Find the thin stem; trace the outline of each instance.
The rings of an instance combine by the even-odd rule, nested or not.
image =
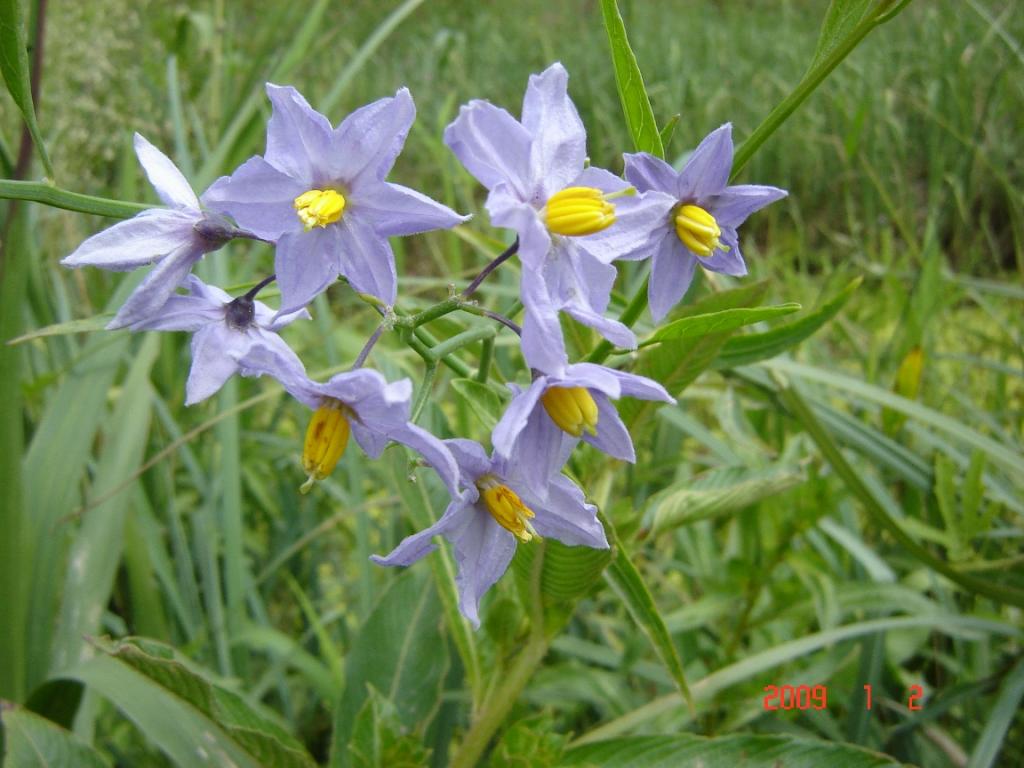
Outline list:
[[[351,370],[355,370],[362,367],[371,351],[381,336],[385,328],[384,323],[381,323],[369,338],[360,352],[356,359],[351,366]]]
[[[517,252],[519,247],[519,239],[518,235],[511,245],[502,253],[487,265],[461,293],[462,299],[467,299],[477,290],[480,285],[493,271]]]
[[[244,296],[249,300],[253,300],[260,291],[276,279],[276,274],[272,274],[259,282],[248,291]]]
[[[487,339],[494,339],[495,331],[492,326],[481,326],[467,330],[434,346],[429,351],[430,356],[436,361],[470,344]]]
[[[475,378],[478,382],[485,383],[487,382],[491,365],[493,360],[493,355],[495,344],[494,338],[484,340],[481,351],[481,355],[477,373]]]
[[[0,180],[0,198],[23,200],[43,203],[51,206],[79,212],[117,218],[131,218],[140,212],[154,206],[138,203],[124,202],[71,192],[46,183],[20,180]]]
[[[400,318],[395,324],[398,327],[414,328],[423,325],[459,309],[461,306],[461,298],[458,296],[453,296],[446,300],[432,306],[425,310],[414,315],[408,315]]]
[[[437,363],[431,363],[426,366],[422,383],[412,410],[409,422],[416,423],[426,403],[436,375],[438,366]]]
[[[482,316],[496,321],[507,327],[515,333],[520,336],[522,335],[522,328],[516,323],[507,317],[499,313],[478,306],[474,304],[464,305],[460,306],[461,310],[478,316]]]

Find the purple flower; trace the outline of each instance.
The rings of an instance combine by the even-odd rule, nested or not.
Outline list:
[[[308,378],[302,363],[297,358],[287,361],[256,351],[246,358],[246,364],[256,371],[270,374],[279,380],[291,395],[315,412],[307,430],[303,454],[303,466],[309,478],[301,490],[308,491],[315,482],[329,475],[346,449],[350,433],[369,457],[378,459],[391,439],[417,451],[435,469],[453,497],[458,497],[458,467],[442,441],[409,421],[412,386],[409,378],[389,383],[379,372],[367,369],[357,369],[335,375],[324,384]]]
[[[647,153],[625,154],[625,177],[640,190],[665,193],[674,200],[670,215],[665,216],[654,236],[654,249],[649,287],[649,306],[656,323],[682,298],[690,284],[697,264],[708,270],[736,276],[746,275],[747,269],[739,247],[737,229],[750,214],[787,195],[786,191],[770,186],[744,185],[727,186],[733,161],[731,125],[727,123],[709,134],[691,155],[680,173],[663,161]]]
[[[238,231],[222,216],[202,210],[201,203],[182,174],[169,158],[136,132],[134,136],[134,148],[150,182],[168,208],[157,208],[144,211],[89,238],[60,263],[70,267],[95,266],[116,271],[126,271],[155,262],[156,266],[132,293],[106,328],[111,329],[129,326],[146,320],[159,310],[191,271],[191,267],[206,253],[219,249],[232,237],[249,234]]]
[[[479,443],[461,438],[444,441],[455,458],[466,493],[452,501],[442,517],[433,526],[407,537],[387,556],[372,556],[375,563],[390,566],[408,566],[437,548],[432,538],[441,534],[453,544],[458,568],[457,583],[460,596],[460,610],[475,627],[479,627],[479,603],[484,594],[506,570],[514,554],[517,540],[528,542],[535,536],[555,538],[566,544],[605,548],[609,546],[595,507],[585,501],[582,490],[562,474],[548,478],[539,494],[535,477],[528,481],[521,454],[507,460],[495,455],[489,458]]]
[[[495,453],[506,458],[517,454],[526,477],[545,477],[562,468],[557,461],[581,439],[614,457],[631,462],[635,462],[635,452],[630,436],[611,400],[624,396],[668,402],[675,402],[660,384],[648,378],[590,363],[579,363],[559,369],[557,373],[538,375],[529,387],[524,389],[511,385],[516,394],[491,435]]]
[[[194,333],[191,344],[192,364],[186,388],[186,405],[195,404],[216,393],[233,374],[254,375],[302,365],[295,353],[276,332],[300,317],[310,317],[304,310],[274,319],[274,311],[261,302],[242,296],[234,299],[219,288],[204,283],[193,274],[186,278],[189,295],[172,295],[158,312],[129,326],[132,331],[142,330],[187,331]],[[251,367],[249,357],[259,361],[259,367]]]
[[[584,126],[567,92],[568,73],[557,62],[542,73],[530,77],[523,102],[521,123],[504,110],[479,99],[463,106],[458,117],[445,131],[445,141],[465,166],[489,191],[486,206],[495,225],[513,229],[519,234],[519,252],[523,265],[522,296],[528,312],[523,335],[536,338],[547,359],[560,360],[563,345],[557,312],[564,311],[620,346],[634,347],[637,339],[625,325],[604,317],[617,270],[609,264],[617,258],[638,258],[646,255],[651,230],[666,216],[673,202],[663,195],[633,195],[628,183],[604,170],[586,167],[586,136]]]
[[[282,296],[281,312],[288,313],[304,306],[342,274],[357,291],[373,295],[389,305],[396,299],[395,259],[387,238],[454,226],[468,219],[414,190],[384,181],[402,148],[416,112],[408,89],[400,89],[393,98],[381,99],[350,114],[336,129],[293,88],[266,84],[273,111],[268,125],[265,156],[251,158],[230,175],[215,182],[206,196],[222,205],[239,223],[261,237],[277,243],[275,271]]]

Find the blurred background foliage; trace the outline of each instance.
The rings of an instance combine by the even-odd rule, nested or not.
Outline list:
[[[955,586],[884,531],[784,394],[795,391],[881,508],[919,546],[977,578],[1018,590],[1024,587],[1021,546],[1024,505],[1024,170],[1019,137],[1024,111],[1024,16],[1012,0],[925,0],[869,36],[751,161],[739,179],[785,187],[791,196],[748,221],[742,237],[750,278],[696,281],[689,303],[764,280],[764,303],[801,302],[807,313],[863,278],[835,317],[801,346],[752,364],[710,349],[710,369],[685,389],[678,405],[636,418],[637,465],[613,467],[585,448],[571,468],[617,530],[653,597],[694,693],[692,713],[614,590],[596,580],[523,693],[489,758],[493,765],[604,764],[584,744],[634,734],[776,734],[851,742],[922,766],[1024,764],[1020,609]],[[96,650],[82,635],[140,635],[166,643],[223,687],[203,715],[223,725],[230,690],[323,761],[334,746],[336,764],[445,764],[477,697],[461,633],[441,620],[443,566],[424,564],[402,575],[366,563],[440,508],[441,496],[425,473],[410,487],[408,461],[395,450],[374,464],[353,449],[331,479],[303,498],[298,453],[307,415],[271,382],[242,380],[200,407],[183,408],[189,342],[185,336],[91,332],[36,337],[21,343],[26,527],[23,582],[8,585],[13,629],[24,627],[23,655],[10,658],[2,698],[24,702],[68,727],[77,684],[39,693],[39,684],[72,668],[88,688],[74,719],[75,734],[118,765],[190,764],[158,716],[131,709],[153,692],[118,667],[88,665]],[[103,197],[154,201],[130,150],[134,130],[167,151],[199,189],[263,147],[266,81],[294,84],[335,122],[357,106],[409,85],[420,115],[391,178],[478,216],[463,230],[395,241],[406,308],[428,305],[473,276],[507,238],[488,226],[482,191],[441,143],[441,130],[470,98],[485,98],[517,114],[527,76],[561,59],[588,132],[592,163],[618,171],[632,143],[622,114],[598,2],[515,2],[183,3],[51,0],[47,5],[39,119],[60,187]],[[660,126],[679,115],[666,155],[678,161],[711,129],[729,120],[741,142],[801,77],[813,55],[826,3],[812,0],[624,1],[619,5]],[[22,331],[32,331],[111,311],[137,277],[62,269],[57,261],[109,220],[23,203],[5,210],[6,251],[20,253],[28,268]],[[316,301],[313,321],[289,327],[286,337],[314,373],[347,366],[375,325],[375,315],[340,285]],[[515,658],[530,625],[529,562],[490,596],[483,630],[470,640],[482,670],[501,669]],[[438,434],[486,437],[486,420],[444,374],[421,421]],[[203,277],[229,287],[251,284],[272,270],[269,247],[233,244],[204,262]],[[763,687],[827,684],[830,704],[823,711],[765,712]],[[370,360],[389,377],[422,375],[421,362],[387,335]],[[15,106],[0,99],[5,177],[10,177],[21,128]],[[493,380],[523,378],[511,338],[498,339]],[[518,275],[506,267],[484,295],[499,310],[514,302]],[[151,656],[124,647],[106,652],[136,671],[156,668]],[[630,264],[614,305],[618,310],[643,276]],[[386,641],[396,636],[429,651],[409,661]],[[907,709],[913,684],[925,691],[923,710]],[[442,338],[462,327],[446,318],[430,328]],[[863,707],[863,685],[873,685],[874,709]],[[580,352],[594,340],[572,328]]]

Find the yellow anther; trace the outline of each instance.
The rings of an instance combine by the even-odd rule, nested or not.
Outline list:
[[[728,251],[728,247],[720,242],[721,230],[713,215],[701,207],[693,204],[684,204],[677,209],[675,217],[675,228],[678,237],[693,253],[702,258],[710,257],[716,249]]]
[[[555,386],[547,389],[541,397],[542,404],[549,416],[560,429],[576,437],[581,437],[584,431],[595,435],[599,417],[597,405],[589,390],[583,387],[561,387]]]
[[[348,442],[350,431],[349,417],[351,413],[344,404],[334,398],[326,398],[313,415],[306,433],[302,459],[303,467],[309,478],[299,489],[304,493],[308,492],[316,481],[326,478],[333,470],[344,452]]]
[[[336,190],[330,189],[322,190],[312,189],[295,198],[293,205],[307,232],[314,227],[325,227],[329,224],[337,222],[341,217],[346,204],[344,196]]]
[[[554,194],[548,199],[544,213],[547,227],[552,233],[569,236],[589,235],[604,230],[616,221],[614,205],[608,201],[609,196],[597,188],[587,187],[569,187]]]
[[[529,521],[534,517],[533,511],[526,506],[515,492],[492,475],[483,475],[476,482],[482,502],[489,513],[501,526],[512,533],[522,542],[527,542],[539,536]]]

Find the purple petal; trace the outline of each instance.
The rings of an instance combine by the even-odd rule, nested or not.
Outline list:
[[[368,222],[355,215],[344,217],[338,226],[340,232],[338,257],[340,261],[340,271],[356,291],[373,295],[389,306],[395,302],[397,290],[397,278],[393,253],[386,237],[375,232]]]
[[[479,603],[486,591],[504,574],[515,552],[516,540],[513,534],[503,528],[486,512],[476,507],[476,513],[466,519],[465,523],[451,531],[448,536],[453,545],[458,568],[457,583],[460,596],[460,611],[475,627],[479,627]]]
[[[596,234],[580,238],[576,241],[581,248],[603,263],[610,263],[614,260],[639,260],[651,256],[659,239],[671,225],[670,213],[677,203],[673,197],[657,192],[649,192],[643,195],[615,200],[617,221],[608,228]]]
[[[635,452],[631,438],[617,410],[608,397],[600,393],[595,393],[594,398],[598,408],[598,420],[596,435],[584,434],[583,440],[609,455],[624,461],[635,463]]]
[[[194,332],[211,323],[224,321],[224,308],[222,303],[212,304],[203,297],[192,295],[171,295],[156,314],[130,325],[130,330],[181,331]]]
[[[412,189],[392,183],[380,183],[366,186],[351,205],[372,222],[373,229],[381,236],[405,236],[433,230],[450,228],[468,220],[471,216],[461,216],[449,208]]]
[[[534,495],[543,499],[547,493],[549,479],[562,469],[579,440],[560,429],[549,416],[543,407],[536,407],[529,416],[526,424],[512,448],[508,457],[502,457],[497,471],[511,483],[519,484],[529,487]]]
[[[451,452],[440,439],[415,424],[407,423],[401,429],[389,431],[389,438],[408,446],[420,454],[423,458],[437,473],[453,499],[460,497],[459,484],[460,477],[459,468]]]
[[[722,193],[707,200],[709,210],[715,217],[721,228],[738,228],[750,214],[780,199],[786,197],[788,193],[784,190],[769,186],[749,185],[734,185],[726,188]]]
[[[295,88],[267,83],[266,90],[272,105],[272,114],[267,126],[267,145],[264,158],[270,165],[304,185],[306,189],[317,188],[326,180],[320,170],[325,163],[331,150],[332,129],[328,120],[310,106],[306,100]]]
[[[205,327],[194,334],[191,341],[192,364],[186,387],[186,405],[193,405],[215,394],[238,369],[238,365],[234,357],[225,353],[225,334],[232,333],[226,327],[214,324]]]
[[[552,242],[549,232],[540,221],[536,209],[520,201],[506,184],[501,184],[490,193],[485,204],[494,226],[509,228],[517,232],[519,239],[518,255],[525,268],[539,270],[547,257],[551,248]]]
[[[747,274],[747,268],[739,247],[736,231],[723,228],[720,240],[729,250],[715,249],[711,256],[700,260],[700,265],[708,270],[732,276],[742,276]]]
[[[199,210],[199,201],[191,186],[180,171],[168,157],[138,133],[134,133],[134,150],[150,182],[163,202],[172,208],[185,209],[195,212]]]
[[[513,397],[499,421],[492,431],[491,440],[495,453],[507,459],[511,454],[516,440],[525,427],[530,416],[536,409],[539,399],[547,387],[548,383],[546,377],[542,376],[532,382],[530,386]]]
[[[726,123],[707,136],[694,151],[679,176],[678,181],[678,199],[686,201],[707,198],[721,193],[726,187],[731,171],[733,155],[733,146],[731,134],[731,124]]]
[[[444,443],[455,459],[459,467],[466,487],[472,489],[477,478],[492,471],[492,462],[480,444],[475,441],[461,438],[445,439]]]
[[[673,229],[666,233],[654,252],[648,290],[649,306],[653,320],[657,323],[681,300],[691,283],[698,258],[688,250],[678,238]]]
[[[561,379],[561,383],[565,386],[579,386],[598,391],[616,399],[620,396],[621,386],[617,375],[618,371],[602,365],[586,362],[569,365],[566,369]]]
[[[556,539],[570,546],[580,545],[604,549],[609,547],[604,530],[596,515],[596,507],[586,502],[582,491],[568,478],[558,474],[549,481],[546,498],[542,499],[536,497],[527,490],[523,498],[536,515],[532,522],[540,536]]]
[[[278,242],[275,257],[275,275],[281,294],[281,305],[278,316],[292,313],[306,306],[335,280],[339,272],[339,250],[341,243],[341,230],[333,225],[323,228],[315,228],[308,232],[292,232],[282,235]]]
[[[342,122],[332,136],[329,173],[332,180],[344,181],[354,191],[359,189],[364,183],[384,180],[402,149],[416,113],[415,106],[408,89],[402,88],[392,97],[380,99],[353,112]]]
[[[532,178],[541,184],[544,199],[567,186],[583,169],[586,158],[586,132],[577,111],[567,92],[568,74],[560,63],[555,63],[539,75],[531,75],[525,93],[522,112],[522,124],[532,138],[530,161]]]
[[[386,556],[372,555],[371,560],[376,564],[388,566],[409,566],[434,550],[438,547],[433,541],[434,537],[444,534],[454,527],[461,527],[465,525],[469,517],[477,514],[473,507],[458,499],[450,503],[443,516],[431,526],[407,537]]]
[[[155,317],[189,273],[192,267],[202,256],[203,252],[191,243],[162,259],[149,273],[127,299],[107,326],[108,330],[132,326],[141,326]]]
[[[244,345],[239,345],[233,353],[242,376],[257,377],[266,374],[285,385],[294,380],[298,374],[305,378],[303,364],[296,354],[281,337],[275,333],[261,329],[250,329],[246,332],[247,340]]]
[[[444,131],[444,141],[471,174],[485,187],[490,190],[506,182],[520,201],[528,201],[533,192],[533,184],[530,172],[530,150],[531,138],[527,130],[506,111],[485,101],[474,100],[461,107],[458,117]]]
[[[294,199],[309,190],[309,184],[292,178],[271,165],[261,157],[253,157],[241,165],[232,175],[219,178],[202,196],[203,203],[216,211],[230,215],[243,228],[264,239],[275,240],[287,232],[302,232],[302,225],[294,207]]]
[[[665,193],[675,199],[678,191],[678,174],[673,167],[663,160],[647,153],[623,154],[625,166],[625,174],[626,180],[641,192],[655,191]]]
[[[675,404],[675,399],[667,392],[661,384],[650,378],[627,372],[613,369],[606,369],[619,381],[621,396],[649,400],[656,400]]]
[[[603,337],[618,347],[625,349],[634,349],[638,346],[636,336],[630,328],[622,323],[594,312],[584,305],[567,305],[562,309],[577,321],[594,329]]]
[[[119,223],[88,238],[71,254],[60,261],[64,265],[70,267],[93,266],[116,271],[127,271],[152,262],[184,247],[190,247],[199,240],[193,228],[198,218],[196,213],[163,209],[150,209]]]
[[[543,278],[528,269],[524,269],[521,278],[521,296],[524,306],[524,314],[521,347],[524,358],[530,367],[548,373],[559,374],[568,363],[568,359],[558,315],[558,309],[553,303],[548,293]]]

